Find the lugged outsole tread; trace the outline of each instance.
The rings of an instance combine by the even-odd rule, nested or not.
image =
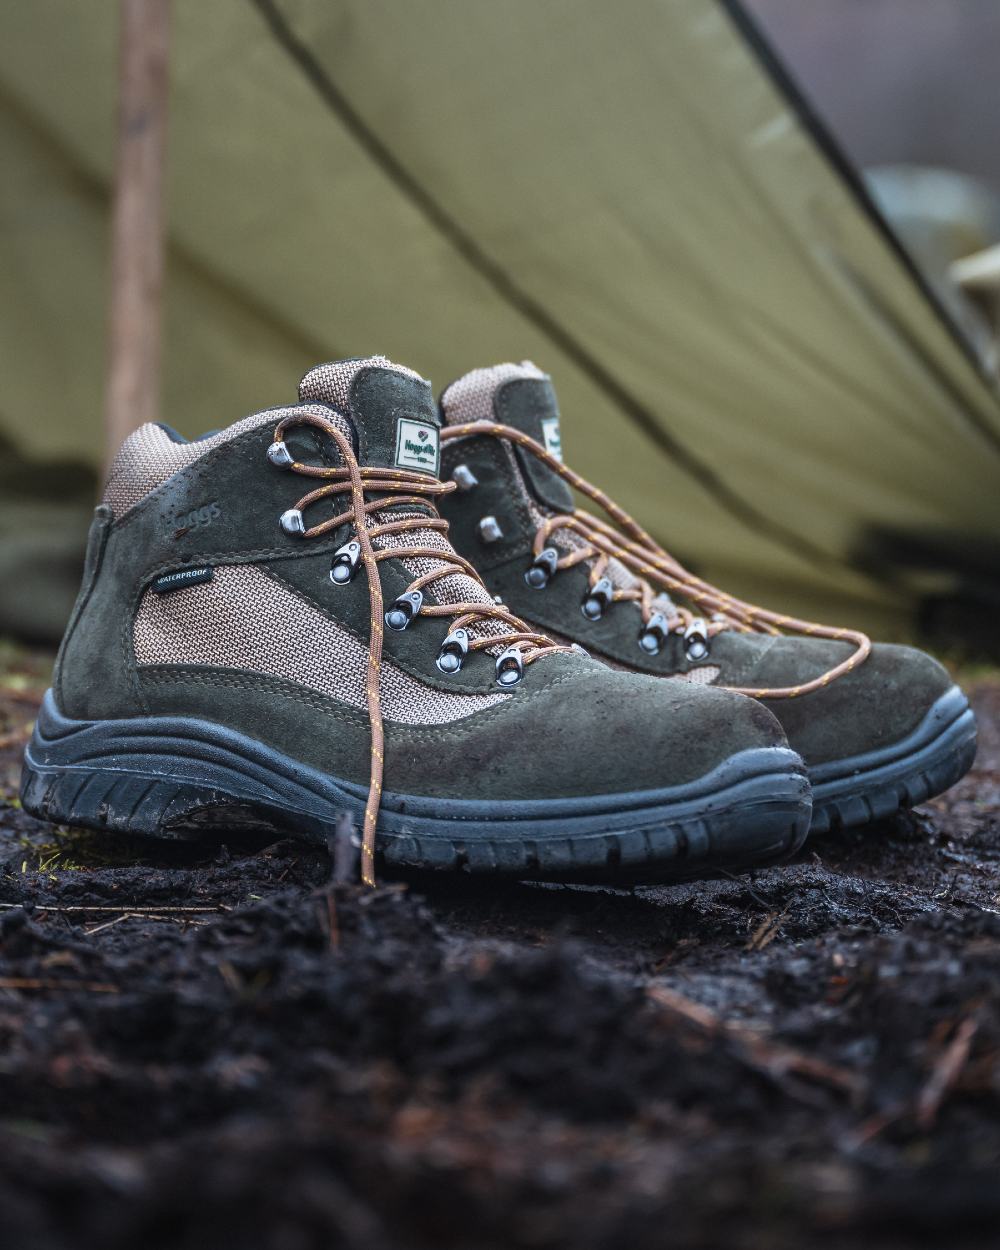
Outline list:
[[[804,839],[808,818],[807,806],[795,816],[790,798],[774,812],[762,811],[759,838],[748,827],[737,852],[720,848],[710,822],[703,817],[620,833],[567,835],[542,844],[534,839],[485,840],[471,843],[464,837],[425,837],[414,834],[379,836],[378,849],[383,864],[389,869],[452,871],[559,880],[598,881],[619,879],[676,881],[776,862],[794,853]],[[178,808],[214,800],[223,811],[227,797],[218,791],[125,773],[115,777],[93,772],[82,779],[76,771],[44,775],[25,763],[22,780],[22,803],[27,812],[58,824],[161,839],[190,841],[210,831],[173,823]],[[326,833],[310,832],[305,835],[309,841],[325,840]],[[221,822],[211,832],[224,837],[228,827]],[[274,824],[275,833],[296,832]],[[691,856],[692,843],[700,847],[700,854]]]
[[[791,854],[804,840],[810,811],[808,782],[802,762],[788,747],[776,746],[736,752],[702,777],[652,790],[601,795],[504,800],[384,794],[377,845],[383,864],[392,870],[438,870],[559,880],[679,880],[758,865]],[[366,796],[359,785],[313,769],[227,727],[195,718],[154,717],[88,722],[62,716],[50,691],[43,701],[22,770],[22,799],[26,812],[60,823],[140,836],[188,841],[206,836],[265,830],[325,845],[345,812],[358,821]]]
[[[866,785],[862,774],[855,783],[860,788],[851,793],[824,798],[816,795],[810,835],[853,828],[887,818],[904,808],[917,806],[946,791],[967,773],[975,758],[976,742],[974,728],[971,735],[953,743],[944,735],[938,756],[906,772],[905,761],[901,762],[900,775]]]

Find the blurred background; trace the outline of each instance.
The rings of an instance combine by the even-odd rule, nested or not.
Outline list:
[[[562,402],[564,454],[700,573],[761,604],[948,646],[995,647],[1000,591],[1000,394],[997,371],[1000,210],[1000,10],[992,0],[826,0],[634,0],[624,7],[585,0],[434,0],[124,0],[8,0],[0,11],[0,631],[37,641],[58,638],[76,590],[86,526],[110,446],[130,423],[159,418],[190,437],[294,396],[298,376],[319,359],[382,352],[425,373],[439,387],[474,366],[528,357],[552,373]],[[162,292],[154,258],[162,240]]]

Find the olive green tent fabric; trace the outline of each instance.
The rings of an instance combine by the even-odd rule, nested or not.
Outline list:
[[[994,376],[950,326],[730,5],[716,0],[637,0],[626,7],[587,0],[338,0],[174,0],[169,174],[169,261],[163,419],[189,435],[293,396],[297,374],[322,357],[386,352],[442,384],[473,366],[529,357],[553,373],[562,400],[566,454],[701,573],[759,601],[903,629],[925,598],[988,582],[1000,528],[1000,403]],[[117,6],[112,0],[18,0],[0,7],[0,433],[35,463],[54,457],[99,463],[107,284],[107,215],[114,156]]]

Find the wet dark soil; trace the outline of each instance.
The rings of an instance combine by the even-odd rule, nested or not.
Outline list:
[[[238,1246],[274,1248],[530,1248],[995,1246],[1000,1215],[1000,682],[975,686],[983,740],[975,771],[948,796],[913,815],[809,844],[792,866],[719,881],[630,892],[441,880],[368,892],[331,884],[328,856],[297,844],[160,846],[51,829],[16,808],[20,730],[31,718],[46,659],[7,654],[0,707],[0,1244],[7,1250],[118,1250]]]

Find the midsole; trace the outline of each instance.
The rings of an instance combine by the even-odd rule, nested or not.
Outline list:
[[[974,736],[976,732],[975,716],[961,688],[953,686],[935,702],[916,729],[904,738],[885,747],[858,755],[809,767],[815,802],[821,802],[825,793],[839,793],[845,786],[861,780],[876,782],[881,779],[890,779],[899,774],[901,764],[918,768],[924,760],[935,755],[946,741],[958,743]]]
[[[298,815],[330,820],[331,814],[346,809],[360,813],[364,807],[368,787],[322,773],[234,730],[206,720],[172,715],[87,722],[64,717],[57,709],[51,691],[46,694],[25,761],[36,773],[120,773],[217,789],[226,797]],[[387,833],[440,833],[467,825],[479,835],[535,837],[607,832],[678,820],[695,819],[739,807],[785,802],[791,807],[808,802],[804,765],[796,754],[787,748],[754,748],[733,755],[695,781],[660,789],[564,798],[525,800],[472,800],[408,795],[385,791],[381,798],[380,828]]]

